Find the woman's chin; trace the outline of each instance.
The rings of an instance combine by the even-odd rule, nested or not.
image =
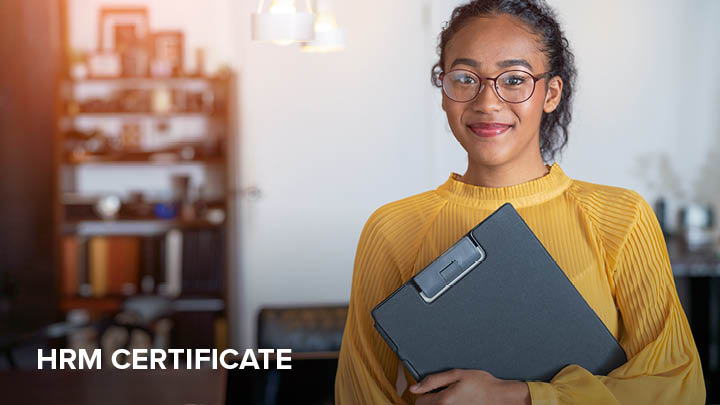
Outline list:
[[[510,150],[502,145],[491,145],[487,143],[483,145],[476,145],[476,147],[468,151],[468,160],[474,164],[485,166],[498,166],[506,163],[512,160]]]

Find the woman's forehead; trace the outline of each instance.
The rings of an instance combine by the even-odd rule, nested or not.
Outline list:
[[[510,60],[526,60],[531,66],[532,70],[539,71],[543,69],[545,57],[540,48],[539,38],[525,25],[516,18],[508,15],[497,15],[499,16],[473,18],[458,31],[448,43],[445,50],[445,63],[448,68],[458,59],[474,60],[480,69],[485,68],[489,70],[499,67],[498,63]]]

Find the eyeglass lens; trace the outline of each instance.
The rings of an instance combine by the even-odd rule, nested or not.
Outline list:
[[[534,90],[535,81],[531,75],[522,71],[508,71],[500,75],[496,80],[496,88],[499,96],[504,100],[508,102],[515,103],[523,102],[530,98]],[[482,87],[484,82],[480,80],[478,76],[470,72],[466,71],[457,70],[446,73],[443,78],[443,89],[446,95],[454,101],[465,102],[472,100],[478,94]]]

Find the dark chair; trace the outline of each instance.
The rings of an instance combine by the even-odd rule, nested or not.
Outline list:
[[[348,308],[347,305],[326,306],[290,307],[265,308],[261,309],[258,315],[257,334],[258,348],[290,348],[295,353],[334,352],[339,351]]]
[[[277,307],[261,309],[258,315],[257,340],[258,348],[292,349],[292,370],[228,370],[226,404],[246,404],[271,405],[301,402],[305,404],[332,404],[334,395],[334,383],[341,341],[348,309],[347,305],[330,305],[332,306]]]

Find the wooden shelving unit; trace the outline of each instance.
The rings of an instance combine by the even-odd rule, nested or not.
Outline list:
[[[57,191],[55,201],[57,245],[59,249],[57,280],[60,316],[65,317],[68,311],[84,311],[92,318],[110,317],[123,310],[129,299],[156,296],[173,302],[175,328],[173,347],[210,347],[227,340],[227,336],[216,336],[227,330],[225,313],[227,268],[226,252],[229,179],[228,145],[233,135],[230,112],[235,84],[234,73],[226,71],[220,76],[137,77],[101,77],[69,78],[69,62],[58,82],[57,101],[58,117],[55,147],[58,152],[55,164]],[[111,170],[114,177],[142,186],[144,173],[153,170],[165,170],[169,173],[181,172],[190,166],[203,172],[205,181],[210,183],[208,195],[187,199],[147,197],[137,201],[138,196],[120,192],[121,207],[116,217],[105,220],[93,207],[100,194],[83,192],[81,176]],[[69,50],[68,35],[64,35],[65,48]],[[191,123],[189,131],[177,131]],[[164,210],[160,216],[156,209],[159,204]],[[114,185],[109,181],[106,187],[111,191]],[[184,121],[173,128],[176,119]],[[132,134],[125,128],[134,125]]]

